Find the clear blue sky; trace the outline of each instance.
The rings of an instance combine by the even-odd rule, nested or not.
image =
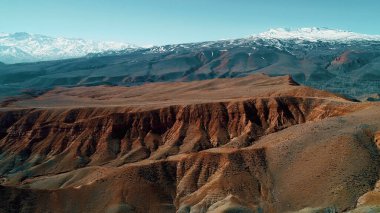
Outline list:
[[[97,40],[112,40],[129,42],[140,45],[178,43],[243,37],[264,31],[270,28],[282,27],[293,28],[314,26],[348,30],[370,34],[380,34],[380,0],[0,0],[0,32],[26,32],[43,34],[55,36],[76,37]]]

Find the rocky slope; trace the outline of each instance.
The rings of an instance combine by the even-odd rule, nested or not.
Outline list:
[[[378,117],[379,105],[353,102],[335,95],[298,85],[289,77],[270,77],[263,75],[254,75],[243,78],[207,80],[184,83],[157,83],[134,87],[105,87],[59,88],[32,99],[16,100],[0,109],[0,172],[2,176],[0,190],[0,209],[4,212],[229,212],[262,212],[315,211],[322,209],[339,212],[362,208],[373,208],[378,205],[375,184],[379,179],[379,151],[376,144],[380,123]]]

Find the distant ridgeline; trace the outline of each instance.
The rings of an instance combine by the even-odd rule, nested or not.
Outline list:
[[[215,78],[224,78],[244,76],[254,73],[265,73],[269,75],[291,75],[298,83],[348,96],[357,99],[374,101],[378,100],[380,89],[380,38],[376,36],[362,35],[349,32],[314,28],[309,28],[296,31],[288,31],[281,29],[274,30],[244,39],[226,40],[207,42],[160,46],[160,47],[130,49],[118,51],[110,51],[97,54],[91,54],[81,58],[52,61],[6,65],[0,65],[0,98],[22,94],[27,90],[29,95],[50,89],[59,86],[67,87],[101,85],[137,85],[147,82],[170,81],[188,81]]]

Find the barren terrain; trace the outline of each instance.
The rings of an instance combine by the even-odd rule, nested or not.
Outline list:
[[[18,99],[5,103],[0,110],[0,212],[205,212],[362,212],[379,211],[380,205],[379,179],[380,171],[380,116],[380,105],[376,103],[357,102],[326,92],[299,85],[289,76],[272,77],[259,74],[241,78],[167,83],[152,83],[134,87],[106,86],[63,88],[56,88],[33,98]]]

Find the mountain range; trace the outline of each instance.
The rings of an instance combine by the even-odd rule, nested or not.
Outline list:
[[[16,33],[0,33],[0,61],[6,63],[13,63],[30,62],[52,60],[81,57],[86,55],[89,53],[96,53],[111,50],[125,50],[138,48],[136,45],[118,42],[102,42],[79,39],[57,37],[59,38],[36,34],[31,34],[23,32],[18,32]]]
[[[283,29],[276,29],[243,39],[226,40],[158,46],[147,48],[131,48],[120,50],[105,51],[98,53],[89,53],[84,57],[61,60],[16,64],[0,64],[0,98],[25,94],[38,94],[58,86],[71,87],[95,85],[120,85],[129,86],[142,84],[148,82],[173,81],[185,81],[244,76],[255,73],[264,73],[270,75],[291,75],[298,83],[344,95],[348,97],[363,100],[378,100],[380,87],[380,37],[344,31],[319,28],[303,28],[294,31]]]
[[[0,61],[4,63],[12,63],[31,62],[62,59],[82,57],[88,54],[112,54],[136,51],[140,49],[137,45],[119,42],[100,42],[88,40],[58,37],[59,38],[36,34],[31,34],[23,32],[15,33],[0,33]],[[249,42],[260,42],[260,40],[264,40],[274,46],[281,48],[282,46],[279,40],[296,41],[300,42],[304,41],[315,42],[332,42],[343,43],[357,41],[380,41],[380,36],[376,35],[369,35],[340,30],[334,30],[326,28],[301,28],[294,30],[282,28],[271,29],[265,32],[250,36],[244,39],[234,39],[222,41],[210,42],[203,42],[203,47],[218,43],[230,43],[236,45],[243,44]],[[194,47],[197,43],[160,46],[153,47],[151,51],[156,51],[160,52],[167,51],[180,47],[189,48]]]

